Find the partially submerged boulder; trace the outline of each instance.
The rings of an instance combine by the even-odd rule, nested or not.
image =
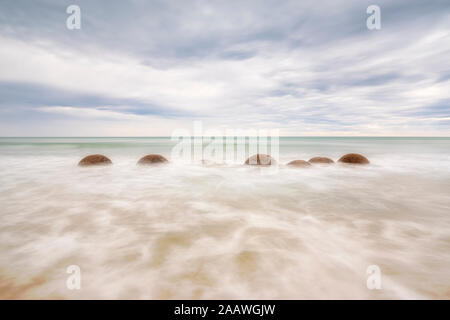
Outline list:
[[[150,154],[141,158],[138,162],[139,165],[145,165],[160,164],[168,162],[168,160],[164,157],[158,154]]]
[[[340,162],[348,164],[368,164],[370,163],[368,159],[364,156],[360,154],[352,153],[342,156],[338,161]]]
[[[83,158],[78,164],[80,166],[85,166],[104,165],[108,165],[112,164],[112,161],[110,159],[103,155],[97,154],[93,154],[95,155],[90,155]]]
[[[276,163],[275,159],[273,159],[270,155],[264,154],[255,154],[248,158],[245,162],[246,165],[264,165],[268,166],[269,165],[275,165]]]
[[[333,160],[327,157],[312,157],[308,162],[312,164],[333,164],[334,162]]]
[[[292,161],[287,164],[288,166],[303,167],[303,168],[310,167],[311,165],[310,163],[304,160],[294,160]]]

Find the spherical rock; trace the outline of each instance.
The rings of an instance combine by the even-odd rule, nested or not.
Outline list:
[[[364,156],[360,154],[352,153],[342,156],[338,161],[340,162],[350,164],[368,164],[370,163],[368,159]]]
[[[80,161],[78,165],[80,166],[84,166],[103,165],[108,165],[112,164],[111,160],[105,156],[103,155],[97,154],[93,154],[95,155],[90,155],[85,157]]]
[[[168,160],[164,157],[160,155],[156,154],[149,154],[151,155],[147,155],[141,158],[138,162],[139,165],[144,165],[159,164],[168,162]]]
[[[275,165],[276,163],[275,159],[273,159],[270,155],[264,154],[255,154],[248,158],[245,162],[246,165]]]
[[[312,164],[331,164],[335,162],[331,159],[326,157],[312,157],[308,162]]]
[[[308,162],[303,160],[294,160],[292,161],[287,164],[289,166],[302,167],[304,168],[309,167],[312,165]]]

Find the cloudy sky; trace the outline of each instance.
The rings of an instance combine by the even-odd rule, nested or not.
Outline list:
[[[166,0],[152,1],[42,0],[38,1],[0,0],[0,136],[153,136],[169,135],[177,128],[191,129],[193,121],[201,120],[205,129],[231,128],[236,129],[280,129],[281,135],[326,136],[364,135],[369,136],[450,136],[450,0],[294,0]],[[81,9],[81,30],[69,30],[66,26],[66,7],[76,3]],[[381,30],[368,30],[366,9],[371,3],[381,7]]]

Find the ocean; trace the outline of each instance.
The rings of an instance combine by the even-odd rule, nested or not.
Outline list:
[[[0,299],[335,299],[450,299],[450,138],[282,137],[279,144],[279,165],[276,170],[246,166],[240,162],[223,164],[171,161],[171,151],[176,143],[168,137],[149,138],[0,138]],[[361,153],[371,161],[368,166],[330,165],[302,169],[285,166],[291,160],[325,156],[335,160],[349,152]],[[84,168],[76,166],[83,156],[100,153],[109,157],[114,165]],[[135,164],[141,156],[153,153],[160,154],[170,159],[167,165],[142,167]],[[79,267],[79,288],[70,287],[69,266]]]

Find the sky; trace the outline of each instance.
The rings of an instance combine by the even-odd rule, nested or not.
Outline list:
[[[204,130],[278,130],[283,136],[450,136],[450,0],[312,0],[220,0],[161,0],[157,1],[121,0],[102,1],[94,0],[0,0],[0,136],[169,136],[177,129],[193,130],[193,121],[201,121]],[[66,25],[68,5],[77,4],[81,11],[81,29],[69,30]],[[365,22],[370,15],[366,12],[368,5],[379,5],[381,13],[381,30],[369,30]]]

